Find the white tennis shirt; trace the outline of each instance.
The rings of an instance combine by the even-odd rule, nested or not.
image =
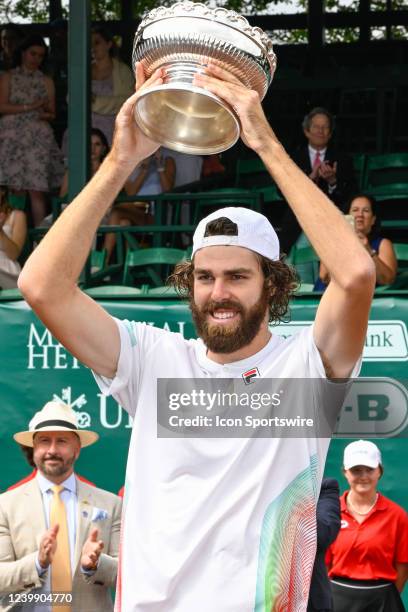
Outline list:
[[[243,373],[257,368],[260,378],[320,378],[319,390],[299,400],[309,402],[317,412],[322,410],[322,389],[341,389],[338,405],[328,407],[337,414],[348,386],[327,381],[319,353],[313,339],[313,326],[286,340],[274,335],[263,349],[249,358],[225,365],[216,364],[206,356],[206,348],[201,340],[186,340],[180,335],[144,324],[117,320],[121,339],[121,350],[116,376],[113,380],[95,376],[103,393],[111,394],[134,418],[127,465],[116,612],[301,612],[306,610],[316,545],[315,509],[329,443],[329,438],[157,438],[156,384],[158,378],[242,378]],[[358,363],[352,376],[357,375]]]

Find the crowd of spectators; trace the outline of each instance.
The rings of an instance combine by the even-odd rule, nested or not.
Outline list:
[[[56,20],[50,24],[51,54],[44,39],[36,35],[24,37],[18,27],[10,23],[0,29],[0,184],[8,191],[8,206],[25,212],[27,227],[50,227],[55,215],[51,214],[51,198],[57,196],[63,199],[62,209],[68,204],[69,186],[67,166],[68,149],[67,98],[67,23],[63,20]],[[363,244],[373,255],[377,267],[379,285],[390,285],[395,278],[397,265],[392,243],[379,234],[379,214],[374,200],[363,194],[356,195],[358,190],[351,155],[337,149],[333,142],[335,119],[328,109],[317,107],[306,113],[301,128],[305,142],[292,152],[293,159],[342,211],[355,219],[355,227]],[[108,225],[150,225],[154,217],[154,202],[135,202],[137,196],[155,195],[188,185],[215,174],[231,179],[219,155],[203,156],[182,154],[162,147],[159,152],[136,167],[123,188],[121,195],[132,196],[132,201],[117,203],[103,221]],[[117,41],[104,26],[96,26],[91,31],[91,176],[99,167],[111,145],[116,114],[124,101],[134,90],[134,78],[131,68],[123,61]],[[301,228],[289,207],[285,205],[278,229],[282,252],[288,254],[301,235]],[[188,224],[192,220],[191,203],[186,199],[180,206],[179,223]],[[107,262],[112,258],[116,239],[114,233],[106,235],[100,246],[107,250]],[[315,289],[324,290],[328,280],[323,261]],[[182,233],[182,245],[188,247],[189,237]],[[172,220],[172,207],[168,203],[167,222]],[[12,215],[12,221],[17,217],[17,213]]]

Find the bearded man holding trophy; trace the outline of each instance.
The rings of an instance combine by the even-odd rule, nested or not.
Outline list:
[[[160,383],[164,378],[181,385],[190,381],[232,379],[255,390],[266,379],[318,379],[320,385],[309,385],[298,400],[334,425],[350,380],[358,374],[375,280],[374,263],[340,212],[288,156],[263,114],[261,101],[273,76],[276,61],[269,38],[236,13],[186,1],[151,11],[139,26],[134,45],[136,93],[127,100],[117,116],[112,150],[90,182],[58,219],[26,263],[18,283],[26,299],[55,337],[83,363],[91,368],[102,391],[113,396],[135,418],[127,466],[116,606],[117,612],[305,612],[316,548],[316,507],[330,435],[276,435],[272,437],[215,435],[209,430],[174,435],[161,424]],[[194,236],[192,262],[183,262],[171,278],[187,294],[200,339],[194,340],[138,322],[123,322],[112,317],[78,288],[77,282],[99,223],[134,167],[162,145],[190,154],[216,153],[232,145],[239,136],[260,157],[283,194],[319,256],[330,271],[331,282],[321,300],[313,325],[285,340],[270,331],[268,321],[281,321],[296,284],[292,269],[280,260],[278,237],[265,217],[251,210],[233,207],[214,212],[199,223]]]

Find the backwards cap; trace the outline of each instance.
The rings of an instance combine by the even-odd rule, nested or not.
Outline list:
[[[252,210],[240,207],[229,207],[214,211],[199,222],[193,237],[193,243],[192,258],[197,251],[203,248],[211,246],[229,245],[242,247],[253,251],[273,261],[279,260],[280,249],[277,234],[268,220],[265,216]],[[206,228],[208,223],[220,218],[227,218],[236,225],[236,235],[224,235],[206,236]]]

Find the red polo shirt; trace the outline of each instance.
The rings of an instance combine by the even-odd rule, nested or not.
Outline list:
[[[341,529],[336,539],[327,550],[326,561],[328,568],[329,576],[345,577],[358,580],[375,580],[382,579],[394,582],[397,575],[395,567],[396,563],[408,563],[408,516],[404,509],[397,504],[380,494],[375,507],[360,525],[347,510],[346,499],[348,492],[344,492],[340,499],[341,509]]]

